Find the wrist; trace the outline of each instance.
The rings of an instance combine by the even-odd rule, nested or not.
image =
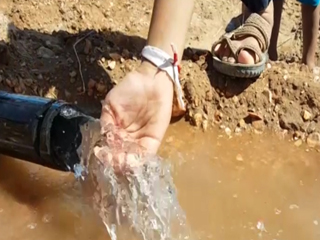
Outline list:
[[[144,75],[150,76],[152,80],[153,79],[154,79],[157,74],[157,78],[159,78],[159,77],[165,82],[169,82],[173,89],[173,84],[172,80],[166,72],[160,69],[152,63],[149,61],[145,59],[142,59],[142,61],[140,65],[137,69],[138,72]]]

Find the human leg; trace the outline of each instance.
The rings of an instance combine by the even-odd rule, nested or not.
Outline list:
[[[317,47],[317,43],[319,24],[319,6],[320,0],[298,0],[301,4],[302,16],[303,38],[303,51],[302,62],[309,66],[309,68],[313,68],[315,65],[315,56]]]
[[[276,61],[278,58],[277,45],[278,47],[278,39],[280,28],[284,0],[274,0],[274,24],[272,29],[272,33],[271,35],[269,51],[268,50],[269,55],[269,59],[273,61]]]

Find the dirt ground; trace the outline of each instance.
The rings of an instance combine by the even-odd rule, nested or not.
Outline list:
[[[84,0],[28,0],[1,0],[0,5],[0,90],[18,93],[63,99],[70,102],[75,102],[91,115],[99,116],[100,102],[107,92],[123,78],[125,74],[139,64],[139,54],[145,43],[153,2],[149,0],[116,0],[112,1]],[[305,141],[311,146],[320,145],[320,70],[310,71],[299,63],[301,56],[301,17],[299,4],[293,0],[288,0],[285,4],[279,43],[280,62],[269,62],[268,69],[257,79],[251,80],[230,78],[214,72],[211,66],[211,57],[207,50],[211,49],[211,44],[224,33],[224,28],[229,20],[240,12],[241,2],[236,0],[197,0],[188,36],[181,77],[188,108],[185,119],[201,129],[218,126],[228,134],[232,134],[247,130],[259,133],[267,129],[290,133],[296,140],[296,146]],[[77,65],[80,60],[81,68]]]

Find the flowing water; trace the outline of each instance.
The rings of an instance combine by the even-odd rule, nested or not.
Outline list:
[[[280,240],[320,239],[320,153],[313,150],[294,146],[294,144],[271,135],[247,135],[229,138],[217,132],[203,133],[190,127],[183,123],[179,123],[170,127],[159,154],[165,158],[170,160],[173,166],[173,176],[180,204],[185,211],[195,239],[253,240],[257,239]],[[107,231],[103,223],[83,198],[81,186],[72,174],[58,172],[6,157],[0,157],[0,240],[51,240],[55,239],[74,240],[96,240],[109,239]]]

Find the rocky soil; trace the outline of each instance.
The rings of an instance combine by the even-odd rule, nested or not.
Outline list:
[[[61,1],[43,0],[1,0],[0,8],[0,90],[24,94],[63,99],[67,101],[76,103],[92,115],[99,116],[100,101],[110,89],[121,81],[125,74],[138,65],[140,60],[139,54],[145,43],[152,9],[152,0],[116,0],[112,1],[78,0]],[[191,124],[203,130],[217,126],[230,135],[244,131],[262,132],[268,129],[289,133],[296,141],[296,146],[305,141],[311,146],[320,148],[320,69],[311,70],[300,64],[301,54],[301,25],[300,6],[296,1],[290,0],[286,1],[282,23],[279,44],[280,62],[268,62],[268,69],[257,79],[236,79],[223,76],[212,69],[211,65],[210,44],[223,33],[223,26],[240,11],[240,1],[232,0],[221,1],[207,0],[198,0],[190,28],[182,68],[181,79],[188,108],[185,118]]]

